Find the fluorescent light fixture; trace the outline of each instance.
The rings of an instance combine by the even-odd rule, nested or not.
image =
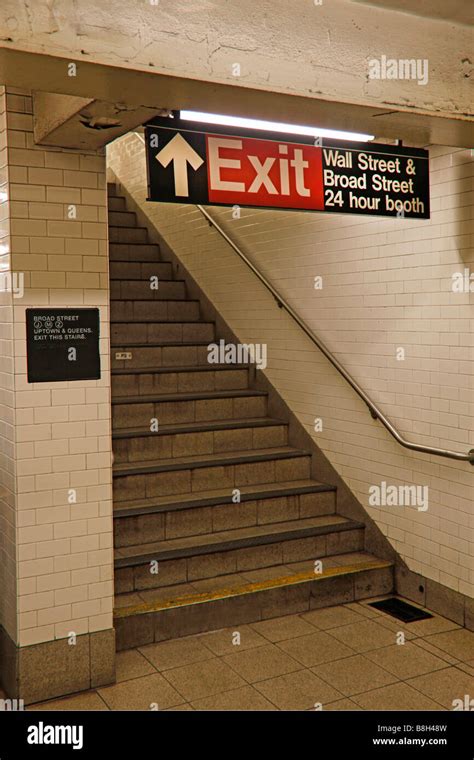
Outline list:
[[[314,137],[324,137],[352,141],[361,141],[365,142],[374,139],[373,135],[312,127],[239,117],[186,110],[181,110],[180,115],[181,119],[198,122],[227,126],[240,127],[246,129],[255,129],[285,133],[297,135],[302,135]]]

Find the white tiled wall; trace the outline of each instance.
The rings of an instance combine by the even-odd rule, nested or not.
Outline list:
[[[14,387],[9,394],[16,418],[14,459],[15,469],[16,552],[18,644],[24,646],[63,637],[111,628],[113,599],[109,336],[109,301],[105,156],[34,146],[31,97],[22,91],[7,89],[7,115],[9,219],[12,270],[24,274],[25,296],[13,300],[14,358]],[[27,382],[25,309],[34,306],[99,306],[101,319],[100,347],[102,374],[101,380],[31,384]],[[76,206],[76,218],[68,218],[69,206]],[[8,329],[8,320],[0,326],[2,332]],[[3,429],[2,448],[7,444]]]
[[[211,208],[213,215],[324,341],[408,439],[436,446],[465,451],[474,446],[474,350],[472,293],[452,293],[452,273],[474,270],[473,235],[473,162],[468,150],[430,147],[432,218],[425,221],[242,209],[241,219],[233,219],[231,209]],[[268,343],[268,377],[412,569],[465,594],[474,596],[474,472],[471,465],[403,450],[369,414],[365,406],[293,322],[193,206],[145,203],[146,177],[143,142],[129,134],[108,147],[108,164],[145,212],[242,341]],[[383,481],[395,485],[413,484],[428,487],[429,507],[425,513],[412,507],[368,507],[368,488]],[[314,433],[314,418],[322,418],[323,432]],[[323,290],[314,289],[314,276],[323,276]],[[405,348],[405,361],[396,360],[396,349]]]
[[[15,419],[14,396],[13,339],[13,321],[12,294],[8,289],[8,281],[2,277],[11,273],[10,244],[10,225],[9,212],[6,95],[4,87],[0,87],[0,276],[2,280],[0,284],[0,623],[15,641],[17,630],[16,603],[16,552],[15,529],[16,524],[15,503],[15,447],[14,424]]]

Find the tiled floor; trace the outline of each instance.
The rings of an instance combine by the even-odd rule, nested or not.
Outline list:
[[[406,625],[368,606],[368,601],[328,608],[141,647],[117,654],[117,684],[71,697],[42,703],[28,708],[35,710],[55,709],[62,710],[315,710],[366,710],[444,710],[453,708],[453,700],[474,694],[474,634],[439,616]],[[405,644],[400,644],[400,632],[405,633]]]

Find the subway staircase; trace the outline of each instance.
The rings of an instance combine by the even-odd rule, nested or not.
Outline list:
[[[149,243],[147,228],[137,226],[136,214],[129,211],[115,184],[108,184],[110,251],[113,475],[115,566],[115,599],[114,622],[119,650],[182,636],[384,594],[393,591],[393,569],[391,564],[364,551],[364,524],[336,514],[336,487],[314,480],[310,474],[311,452],[292,447],[288,437],[288,421],[268,417],[266,393],[251,387],[248,364],[216,365],[207,363],[207,345],[217,339],[214,323],[201,320],[199,301],[188,298],[185,280],[174,278],[172,264],[161,259],[158,245]],[[151,288],[152,277],[159,277],[159,289]]]

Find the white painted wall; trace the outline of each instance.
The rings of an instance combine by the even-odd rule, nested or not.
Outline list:
[[[468,150],[431,147],[432,219],[423,221],[244,209],[240,220],[233,220],[230,209],[210,209],[218,220],[299,313],[322,338],[407,438],[432,445],[462,450],[474,447],[474,350],[472,293],[452,293],[452,274],[468,268],[474,273],[473,232],[473,163]],[[470,465],[405,451],[369,415],[365,406],[282,310],[278,309],[269,294],[193,206],[145,203],[146,181],[143,144],[137,136],[128,135],[108,147],[108,164],[242,341],[268,343],[268,377],[411,568],[464,594],[474,597],[474,471]],[[412,484],[429,487],[429,508],[425,513],[410,507],[368,508],[368,488],[384,480],[393,485]],[[323,431],[317,434],[312,431],[315,417],[323,418]],[[323,290],[313,289],[314,276],[323,276]],[[405,347],[405,361],[396,361],[396,347]]]

